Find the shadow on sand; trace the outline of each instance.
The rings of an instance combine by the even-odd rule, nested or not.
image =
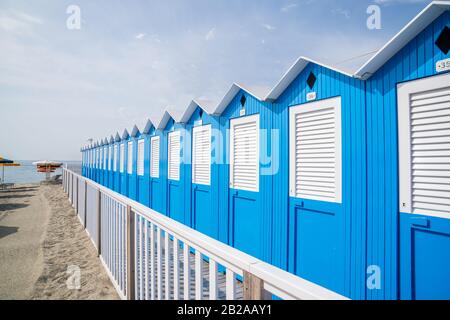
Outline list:
[[[35,191],[40,187],[38,186],[26,186],[24,187],[18,187],[9,189],[1,190],[0,191],[0,195],[5,194],[13,193],[26,192],[30,192]]]
[[[28,198],[34,196],[33,194],[23,194],[7,195],[1,195],[1,192],[0,194],[0,200],[2,199],[6,199],[6,200],[10,199],[21,198]]]
[[[10,235],[18,232],[19,228],[18,227],[14,227],[0,226],[0,239],[1,239]]]
[[[0,212],[4,211],[8,211],[20,209],[25,208],[29,206],[28,204],[20,203],[9,203],[5,204],[0,204]]]

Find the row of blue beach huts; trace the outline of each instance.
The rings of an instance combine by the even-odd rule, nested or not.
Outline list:
[[[159,121],[148,121],[146,126],[119,133],[82,148],[83,175],[197,230],[265,261],[354,299],[450,299],[450,72],[450,2],[434,1],[428,6],[353,75],[302,56],[270,91],[234,84],[218,104],[197,100],[192,101],[182,115],[166,111]]]

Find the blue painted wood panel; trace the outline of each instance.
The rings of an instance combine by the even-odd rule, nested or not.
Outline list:
[[[155,130],[154,136],[160,136],[160,147],[159,178],[150,178],[150,207],[159,213],[166,214],[167,210],[166,194],[167,178],[167,145],[166,138],[164,132],[160,130]],[[150,150],[150,157],[151,159],[151,154],[154,150]]]
[[[411,251],[412,248],[402,247],[398,252],[399,222],[398,197],[399,192],[398,171],[398,153],[397,84],[403,82],[436,75],[435,65],[437,61],[447,58],[435,45],[435,41],[445,25],[449,25],[450,15],[447,11],[431,24],[373,75],[367,82],[367,144],[368,188],[368,223],[367,227],[368,237],[367,247],[368,249],[367,264],[380,266],[382,274],[382,285],[380,290],[367,290],[367,299],[399,299],[398,259],[399,255],[403,257],[402,251]],[[411,233],[405,231],[399,235],[402,239]]]
[[[220,117],[220,130],[224,141],[221,158],[224,162],[219,169],[220,173],[219,200],[220,208],[219,217],[219,237],[222,241],[227,239],[229,244],[268,262],[272,261],[272,177],[271,164],[260,164],[259,176],[259,192],[252,192],[233,189],[229,187],[229,139],[230,119],[240,117],[241,103],[240,101],[243,95],[246,97],[245,116],[259,114],[260,122],[260,145],[271,147],[270,134],[272,127],[272,120],[271,103],[262,102],[241,89]],[[264,153],[266,148],[260,147],[260,160],[268,158]],[[228,226],[228,235],[225,234],[224,226]],[[249,230],[250,221],[253,221],[253,226]],[[249,243],[253,245],[250,249]]]
[[[186,152],[190,153],[186,155],[188,160],[186,171],[186,190],[190,190],[191,195],[189,200],[186,204],[186,213],[190,218],[192,227],[201,232],[215,239],[219,239],[219,221],[218,198],[219,189],[218,160],[216,156],[216,152],[219,148],[220,137],[218,134],[219,123],[217,117],[210,116],[199,107],[196,108],[186,126],[189,136],[186,141]],[[192,173],[193,133],[193,128],[197,125],[211,125],[211,170],[210,185],[203,185],[192,183]]]
[[[365,299],[366,215],[366,177],[365,88],[363,82],[318,65],[310,63],[291,84],[274,104],[276,127],[281,128],[280,159],[280,168],[274,175],[274,246],[278,256],[274,257],[277,265],[312,281],[355,299]],[[341,96],[342,154],[342,205],[305,199],[289,198],[289,108],[307,103],[306,97],[308,92],[316,92],[317,101]],[[306,81],[311,71],[317,78],[314,88],[309,88]]]

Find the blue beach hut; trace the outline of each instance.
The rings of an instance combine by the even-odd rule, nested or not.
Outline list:
[[[137,172],[138,156],[138,142],[141,138],[141,134],[137,126],[134,125],[128,142],[127,159],[127,168],[128,190],[128,197],[134,200],[137,200],[138,184]],[[143,156],[142,152],[139,156]]]
[[[450,3],[446,1],[434,1],[428,6],[368,61],[355,75],[367,81],[367,192],[368,196],[367,211],[367,266],[378,266],[383,273],[384,279],[379,290],[367,290],[367,299],[450,299],[450,250],[450,98]]]
[[[114,137],[111,135],[107,141],[107,154],[106,173],[106,177],[105,186],[111,189],[113,189],[113,157],[114,141]]]
[[[186,132],[186,137],[184,145],[186,152],[185,176],[184,181],[186,215],[190,216],[190,220],[193,228],[214,238],[219,239],[219,162],[221,143],[221,139],[219,121],[219,117],[213,116],[215,105],[210,101],[206,101],[198,99],[192,101],[186,109],[180,120],[180,122],[185,124]]]
[[[185,145],[186,141],[186,132],[184,124],[180,123],[181,117],[176,111],[166,111],[158,127],[162,130],[164,135],[163,144],[166,148],[162,149],[163,158],[166,159],[166,166],[163,168],[166,179],[166,214],[173,219],[190,226],[190,214],[186,214],[186,206],[185,199],[186,195],[185,188],[187,170],[186,165],[187,150]]]
[[[99,160],[99,183],[100,185],[104,185],[105,169],[104,165],[106,157],[105,146],[105,139],[102,139],[100,142],[99,151],[100,155]]]
[[[96,141],[94,144],[94,163],[93,167],[94,175],[94,181],[97,182],[99,181],[99,156],[100,150],[99,145],[99,141]]]
[[[308,58],[300,57],[265,98],[273,103],[273,118],[274,128],[279,128],[280,144],[279,142],[280,166],[273,176],[273,206],[274,210],[273,225],[273,263],[311,281],[353,298],[363,298],[365,294],[365,247],[360,245],[366,241],[364,209],[366,205],[365,108],[365,91],[364,82],[343,71],[325,65]]]
[[[220,117],[220,131],[225,143],[223,144],[219,168],[219,204],[219,239],[249,254],[266,261],[271,261],[272,207],[272,162],[270,158],[270,134],[272,127],[272,121],[271,104],[263,101],[268,89],[261,87],[255,87],[250,89],[238,84],[233,84],[216,108],[214,114]]]
[[[151,151],[150,149],[152,136],[155,134],[155,128],[151,120],[147,120],[146,124],[138,141],[137,154],[137,180],[138,182],[137,201],[149,207],[150,207],[150,196],[151,192],[150,189],[151,185],[150,168]]]
[[[121,174],[120,170],[121,162],[123,159],[123,157],[121,161],[120,157],[120,153],[121,137],[117,132],[114,139],[113,152],[113,190],[119,193],[120,193],[121,189]]]
[[[164,132],[164,128],[171,117],[167,111],[166,111],[160,119],[156,122],[156,126],[150,138],[150,193],[149,202],[151,208],[163,214],[166,214],[167,206],[166,198],[167,190],[167,153],[166,149],[167,147],[166,138]]]
[[[128,130],[124,129],[121,137],[121,141],[119,145],[119,163],[120,185],[120,193],[125,196],[128,196],[128,174],[132,168],[132,162],[128,167],[128,151],[130,148],[129,142],[131,142],[131,149],[132,147],[132,143],[130,140],[130,136]]]

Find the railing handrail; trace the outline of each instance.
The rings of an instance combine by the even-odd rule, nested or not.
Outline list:
[[[275,294],[278,293],[286,298],[307,300],[311,299],[328,300],[346,300],[348,298],[297,276],[267,263],[245,253],[239,250],[201,233],[158,212],[118,193],[72,171],[66,168],[62,169],[67,171],[78,178],[83,180],[100,191],[126,206],[131,207],[132,211],[142,216],[163,229],[166,229],[172,235],[188,245],[195,250],[198,250],[242,277],[244,271],[251,273],[261,279],[264,283],[264,287]]]

